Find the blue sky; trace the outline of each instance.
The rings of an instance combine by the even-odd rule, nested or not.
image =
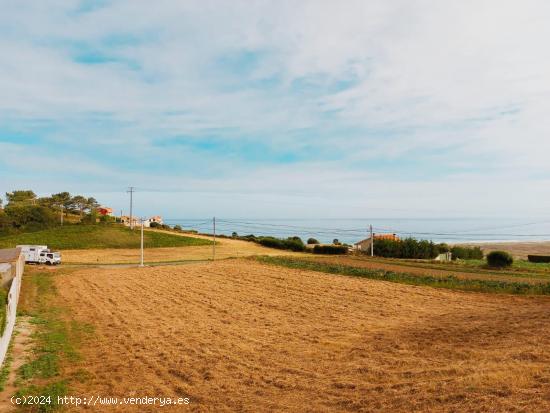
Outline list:
[[[138,213],[183,217],[370,217],[395,215],[417,217],[478,216],[546,216],[550,206],[550,116],[550,50],[545,43],[549,36],[550,3],[543,1],[501,2],[492,0],[470,1],[276,1],[56,1],[4,2],[0,22],[0,192],[30,188],[42,194],[66,190],[95,196],[118,210],[127,208],[126,186],[138,187]]]

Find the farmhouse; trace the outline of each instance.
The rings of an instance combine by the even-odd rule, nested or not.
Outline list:
[[[102,206],[101,206],[97,208],[97,211],[100,215],[105,216],[112,216],[113,214],[113,209],[108,207]]]
[[[353,249],[357,251],[369,251],[371,247],[371,239],[369,236],[369,238],[362,240],[358,242],[354,243]],[[387,240],[398,241],[399,237],[395,234],[373,234],[375,242],[377,240]]]

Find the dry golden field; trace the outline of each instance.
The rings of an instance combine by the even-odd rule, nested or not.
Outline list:
[[[216,262],[149,268],[96,268],[57,270],[56,282],[60,301],[70,308],[74,319],[95,325],[96,337],[82,345],[83,362],[66,367],[66,375],[84,366],[89,372],[89,379],[77,385],[70,393],[124,396],[189,396],[191,405],[177,410],[137,407],[123,411],[278,412],[344,412],[375,411],[472,412],[550,412],[550,299],[546,297],[523,297],[460,292],[413,286],[269,266],[251,260],[237,259]],[[122,411],[111,408],[97,408],[93,411]]]
[[[62,258],[64,263],[69,264],[94,264],[139,263],[141,253],[139,249],[80,249],[76,250],[66,250],[62,251]],[[194,246],[159,248],[150,248],[144,250],[144,261],[148,263],[191,260],[208,260],[212,258],[213,252],[212,246]],[[297,255],[290,251],[276,250],[264,247],[255,243],[237,240],[227,239],[218,239],[216,242],[216,259],[246,257],[254,255]],[[184,236],[190,236],[204,238],[206,237],[186,234]]]

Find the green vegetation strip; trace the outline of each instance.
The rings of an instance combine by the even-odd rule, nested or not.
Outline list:
[[[82,340],[91,336],[93,332],[91,326],[78,323],[70,320],[67,309],[53,305],[57,294],[54,282],[55,274],[40,272],[26,274],[26,284],[24,288],[35,291],[30,299],[24,300],[20,313],[31,317],[31,323],[34,327],[32,352],[29,360],[19,368],[16,384],[18,390],[16,395],[20,397],[29,396],[37,396],[48,402],[41,405],[31,404],[22,406],[22,411],[43,412],[50,412],[59,409],[58,396],[63,396],[67,394],[69,386],[72,380],[83,380],[87,376],[82,369],[70,376],[62,375],[62,365],[76,363],[81,359],[77,349]]]
[[[260,262],[289,268],[314,271],[342,275],[353,276],[412,285],[425,286],[458,290],[483,292],[492,293],[501,293],[531,295],[550,295],[550,283],[538,284],[531,284],[519,282],[513,282],[486,280],[460,279],[454,276],[437,277],[429,276],[423,276],[383,270],[375,270],[344,265],[324,263],[311,260],[292,257],[275,257],[262,256],[253,258]]]
[[[72,224],[35,232],[30,232],[0,237],[0,248],[12,248],[20,244],[45,245],[54,250],[65,249],[136,248],[140,248],[140,233],[138,229],[132,230],[119,224],[102,224],[92,225]],[[144,236],[145,248],[174,247],[211,245],[211,241],[203,239],[155,231],[145,231]]]

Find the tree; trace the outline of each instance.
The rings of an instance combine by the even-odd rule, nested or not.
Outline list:
[[[37,197],[35,193],[31,190],[16,190],[12,192],[6,192],[6,197],[8,204],[22,204],[20,203],[32,204],[36,203],[36,199]]]
[[[335,238],[333,241],[333,244],[336,245],[340,245],[340,244],[339,240]]]
[[[79,195],[77,195],[72,198],[72,204],[78,209],[81,219],[84,211],[87,207],[88,203],[88,199],[86,197]]]
[[[99,207],[99,204],[95,198],[91,197],[88,197],[86,203],[86,209],[90,211],[90,212],[95,209]]]
[[[319,244],[319,241],[317,239],[313,238],[309,238],[307,241],[307,244]]]

